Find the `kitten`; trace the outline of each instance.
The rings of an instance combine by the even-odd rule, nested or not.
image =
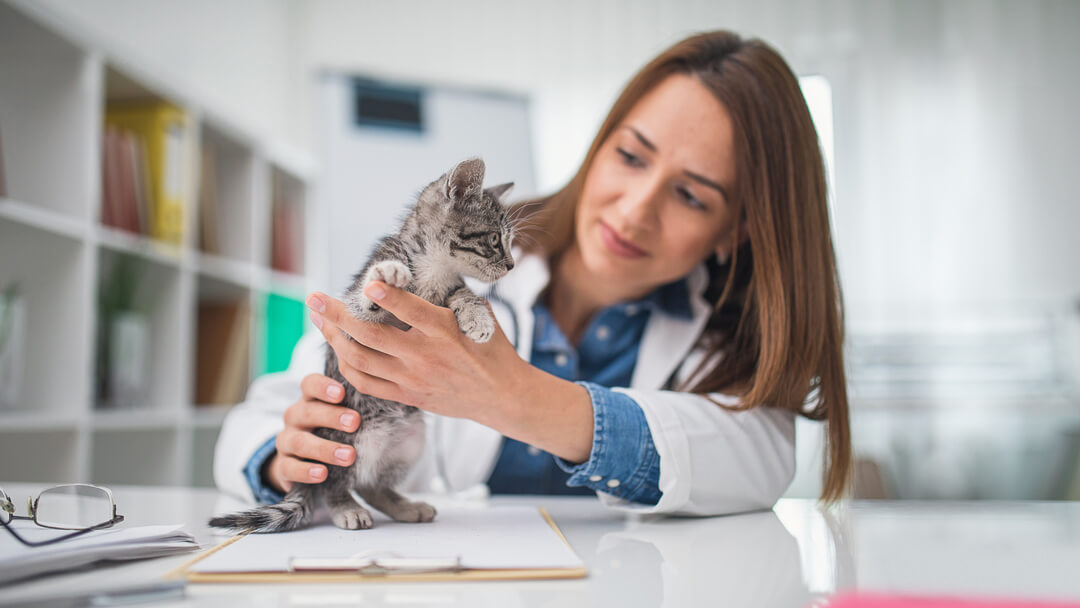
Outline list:
[[[464,335],[481,344],[491,339],[496,325],[483,300],[466,287],[462,275],[490,282],[501,277],[515,265],[510,251],[513,229],[500,200],[513,185],[509,183],[482,189],[485,167],[481,158],[463,161],[423,190],[397,235],[386,237],[377,245],[369,261],[356,276],[342,299],[352,314],[365,321],[393,324],[403,329],[408,327],[363,295],[363,288],[374,279],[405,289],[437,305],[451,308]],[[278,532],[296,529],[308,523],[320,498],[327,502],[334,524],[344,529],[365,529],[373,527],[372,514],[353,497],[358,496],[396,521],[431,522],[436,510],[426,503],[409,501],[394,490],[422,453],[425,441],[423,414],[417,408],[359,393],[340,373],[335,351],[328,346],[324,373],[346,387],[343,404],[360,413],[361,427],[354,433],[324,428],[316,429],[316,436],[354,445],[357,459],[351,466],[328,466],[328,478],[321,484],[295,484],[281,502],[211,519],[209,526],[258,532]]]

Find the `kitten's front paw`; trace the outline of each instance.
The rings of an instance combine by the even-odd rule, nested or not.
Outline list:
[[[350,530],[363,529],[371,529],[373,526],[373,519],[371,513],[366,509],[358,505],[354,507],[332,509],[332,521],[337,527]]]
[[[366,284],[374,280],[382,281],[393,287],[402,288],[408,285],[412,279],[410,270],[406,265],[398,261],[392,260],[386,260],[375,264],[368,270]]]
[[[480,306],[470,306],[461,310],[455,311],[459,326],[464,334],[476,343],[486,343],[493,336],[495,329],[495,323],[487,308]]]

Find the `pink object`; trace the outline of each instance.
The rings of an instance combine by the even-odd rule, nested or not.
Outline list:
[[[1021,600],[975,599],[948,597],[936,597],[874,593],[851,592],[837,595],[825,604],[828,608],[1080,608],[1080,603],[1070,603]]]

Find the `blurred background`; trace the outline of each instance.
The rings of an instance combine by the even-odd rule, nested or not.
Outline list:
[[[222,417],[254,375],[283,368],[306,322],[301,299],[311,288],[337,293],[418,190],[463,157],[483,155],[490,183],[515,180],[519,197],[552,191],[570,178],[619,89],[648,59],[691,32],[725,27],[776,46],[800,77],[830,166],[832,222],[846,306],[847,356],[859,496],[910,499],[1080,499],[1080,208],[1074,170],[1080,96],[1080,3],[1067,0],[753,0],[458,1],[234,0],[1,0],[0,19],[0,480],[211,485],[212,448]],[[789,496],[816,496],[820,488],[820,428],[799,422],[799,470]]]

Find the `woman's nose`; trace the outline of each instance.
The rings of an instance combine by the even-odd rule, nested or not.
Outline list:
[[[640,228],[654,228],[658,221],[658,213],[662,184],[661,179],[646,177],[628,184],[620,200],[619,209],[621,217],[628,225]]]

